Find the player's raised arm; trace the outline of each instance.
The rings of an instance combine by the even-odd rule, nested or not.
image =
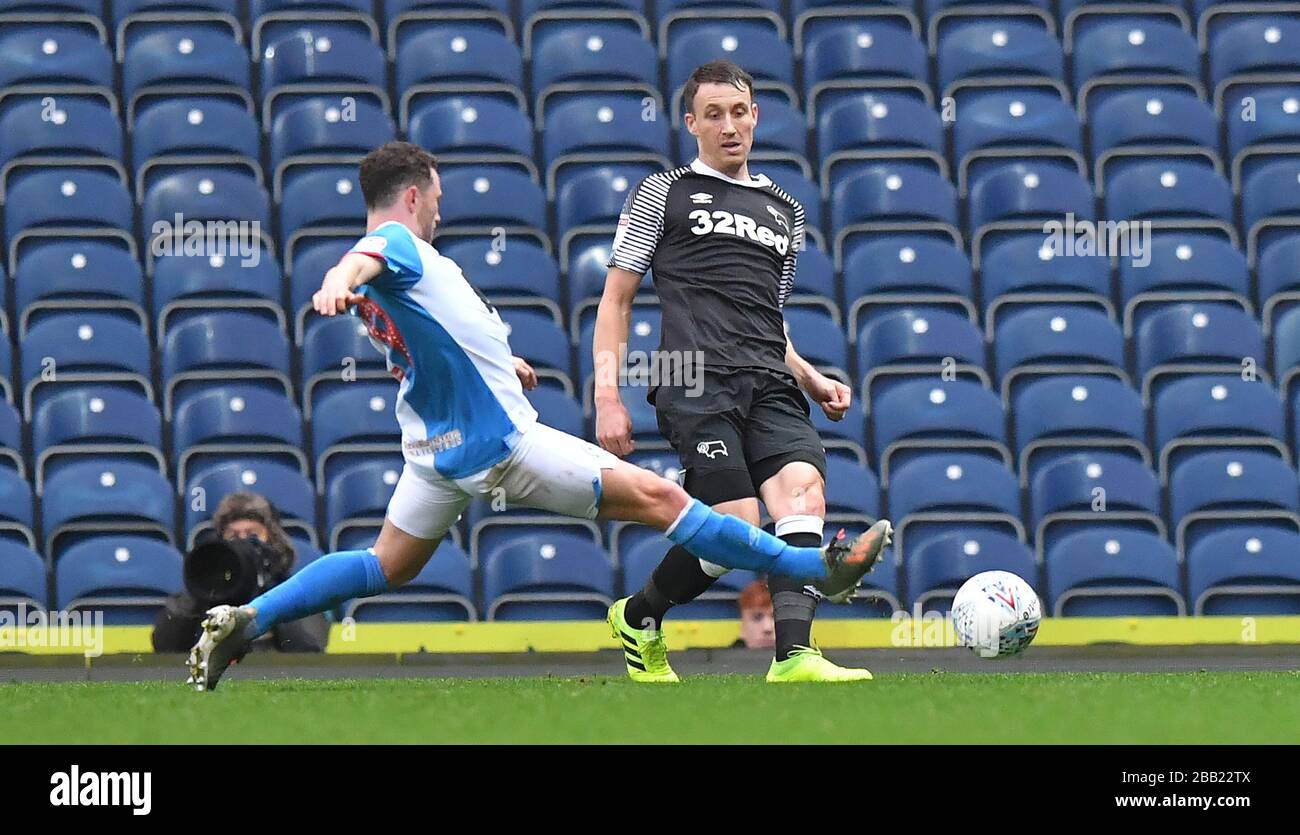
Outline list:
[[[612,267],[608,272],[602,297],[598,307],[593,343],[593,355],[595,374],[594,400],[596,409],[596,436],[602,447],[622,458],[633,450],[630,417],[621,399],[618,383],[622,353],[619,348],[627,343],[633,301],[641,281],[640,275],[619,267]]]
[[[350,252],[343,257],[338,264],[326,273],[320,289],[313,296],[313,306],[316,312],[327,317],[346,312],[348,307],[360,300],[360,296],[355,293],[356,289],[378,276],[384,267],[383,262],[374,257],[356,252]]]

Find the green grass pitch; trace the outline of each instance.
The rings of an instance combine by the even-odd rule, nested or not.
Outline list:
[[[0,741],[15,743],[985,743],[1300,743],[1300,672],[1273,673],[1087,674],[921,674],[881,676],[871,682],[831,685],[766,685],[759,677],[700,675],[675,686],[640,686],[618,677],[482,679],[227,680],[215,693],[196,694],[179,683],[0,683]]]

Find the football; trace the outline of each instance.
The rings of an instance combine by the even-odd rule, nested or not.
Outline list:
[[[1005,571],[986,571],[973,576],[962,585],[953,600],[952,617],[956,636],[959,644],[970,648],[984,658],[1000,658],[1017,654],[1032,642],[1037,632],[1041,617],[1041,603],[1033,588],[1019,576]]]

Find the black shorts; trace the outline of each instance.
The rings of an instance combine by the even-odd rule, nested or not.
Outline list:
[[[826,454],[820,437],[811,421],[808,401],[790,377],[761,369],[725,369],[703,371],[701,387],[660,387],[651,393],[661,433],[676,449],[685,473],[685,490],[709,505],[758,496],[758,487],[788,463],[796,461],[811,463],[825,478]]]

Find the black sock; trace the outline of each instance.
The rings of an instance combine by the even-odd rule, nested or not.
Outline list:
[[[659,628],[664,616],[672,606],[693,600],[709,588],[717,579],[707,574],[700,565],[699,559],[680,545],[675,545],[667,553],[643,588],[629,599],[624,614],[626,621],[635,628]]]
[[[768,578],[768,584],[773,602],[776,640],[775,657],[777,661],[785,661],[796,646],[811,647],[811,627],[818,599],[816,594],[807,588],[811,580],[774,575]],[[822,536],[804,531],[782,535],[781,540],[795,547],[821,547]]]

